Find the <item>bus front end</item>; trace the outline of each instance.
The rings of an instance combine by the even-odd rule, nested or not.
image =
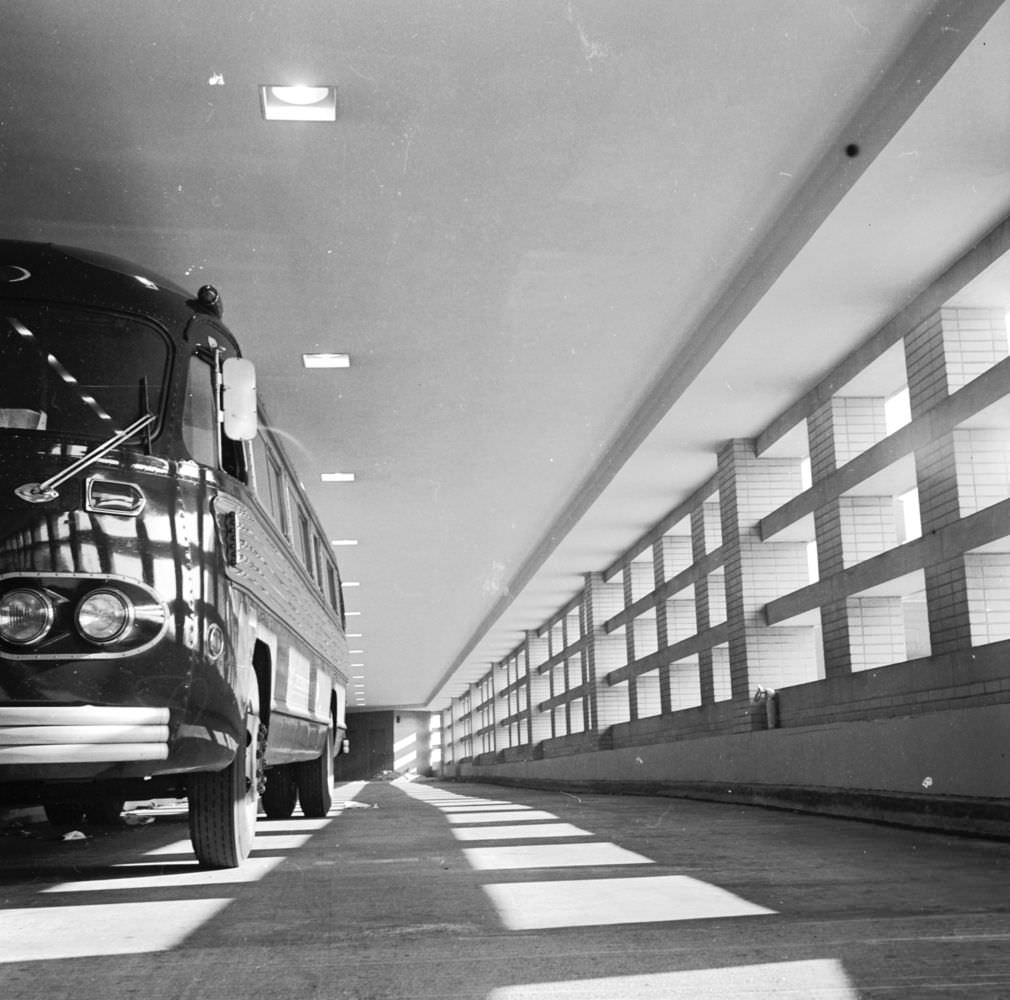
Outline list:
[[[189,401],[184,358],[186,331],[203,307],[175,286],[109,258],[46,245],[0,241],[0,803],[43,803],[52,818],[108,815],[123,799],[178,794],[192,794],[200,776],[235,771],[223,793],[196,788],[212,826],[246,823],[250,809],[255,818],[255,693],[236,665],[234,645],[236,602],[229,599],[221,563],[219,531],[212,512],[215,475],[187,456],[182,430]],[[239,862],[247,843],[201,859],[220,866]],[[208,793],[222,799],[207,806]]]

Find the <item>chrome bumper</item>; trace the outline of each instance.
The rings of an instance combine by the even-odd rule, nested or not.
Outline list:
[[[0,764],[100,763],[107,762],[130,762],[168,759],[169,710],[165,708],[84,706],[36,706],[0,705]]]

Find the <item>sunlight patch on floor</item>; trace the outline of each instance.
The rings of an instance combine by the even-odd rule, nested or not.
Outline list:
[[[309,832],[304,834],[270,834],[262,835],[258,833],[253,839],[252,851],[295,850],[303,846],[312,839],[313,833]]]
[[[598,926],[766,915],[776,912],[747,901],[724,889],[687,876],[656,876],[642,877],[492,884],[483,886],[507,928],[517,930],[586,926]]]
[[[517,805],[511,802],[488,802],[487,804],[474,802],[466,802],[460,805],[449,805],[437,806],[442,812],[461,815],[474,812],[524,812],[530,809],[530,806]]]
[[[61,883],[42,889],[42,893],[61,893],[135,889],[168,888],[233,884],[256,882],[266,876],[285,859],[281,857],[250,858],[238,868],[226,869],[209,869],[198,867],[195,861],[190,865],[170,865],[168,871],[163,871],[160,863],[147,864],[148,874],[141,874],[145,866],[137,865],[117,867],[111,877],[104,873],[94,878]],[[118,874],[126,870],[131,874]]]
[[[487,1000],[640,1000],[646,996],[666,1000],[754,1000],[772,996],[779,1000],[858,1000],[859,994],[847,976],[841,963],[834,958],[641,975],[602,978],[579,981],[553,982],[501,987],[488,994]]]
[[[311,819],[294,817],[287,820],[260,818],[256,825],[256,837],[262,834],[273,835],[279,833],[298,833],[321,830],[333,822],[334,816],[323,817],[325,818]]]
[[[226,898],[28,908],[0,911],[0,962],[6,963],[51,960],[106,955],[134,954],[166,951],[178,945],[201,926],[216,917],[232,900]]]
[[[451,830],[457,841],[483,841],[539,839],[553,839],[573,837],[588,837],[594,835],[569,823],[558,822],[527,825],[452,828]]]
[[[506,811],[479,811],[455,813],[445,813],[450,824],[506,823],[543,821],[544,820],[557,821],[558,817],[554,814],[545,811],[535,810],[518,810],[514,809]]]
[[[154,857],[167,856],[186,855],[190,857],[194,857],[191,841],[187,838],[178,840],[144,852],[144,857]]]
[[[463,848],[463,855],[474,870],[504,870],[629,865],[650,865],[654,863],[649,858],[607,842],[597,842],[588,844],[541,844],[478,848]]]

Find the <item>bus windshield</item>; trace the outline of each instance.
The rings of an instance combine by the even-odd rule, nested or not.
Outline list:
[[[27,303],[9,303],[0,315],[0,430],[43,431],[72,436],[106,437],[132,423],[143,412],[159,413],[169,360],[167,341],[153,327],[137,319],[113,314]]]

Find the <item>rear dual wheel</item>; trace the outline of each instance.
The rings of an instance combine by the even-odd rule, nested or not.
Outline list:
[[[295,765],[295,780],[303,813],[307,817],[313,818],[327,816],[332,804],[332,790],[334,778],[334,740],[332,728],[328,728],[326,736],[326,741],[321,756],[313,760],[302,762]]]
[[[277,765],[266,771],[266,785],[262,798],[262,804],[265,815],[271,819],[286,819],[292,816],[298,798],[298,790],[292,765]]]

